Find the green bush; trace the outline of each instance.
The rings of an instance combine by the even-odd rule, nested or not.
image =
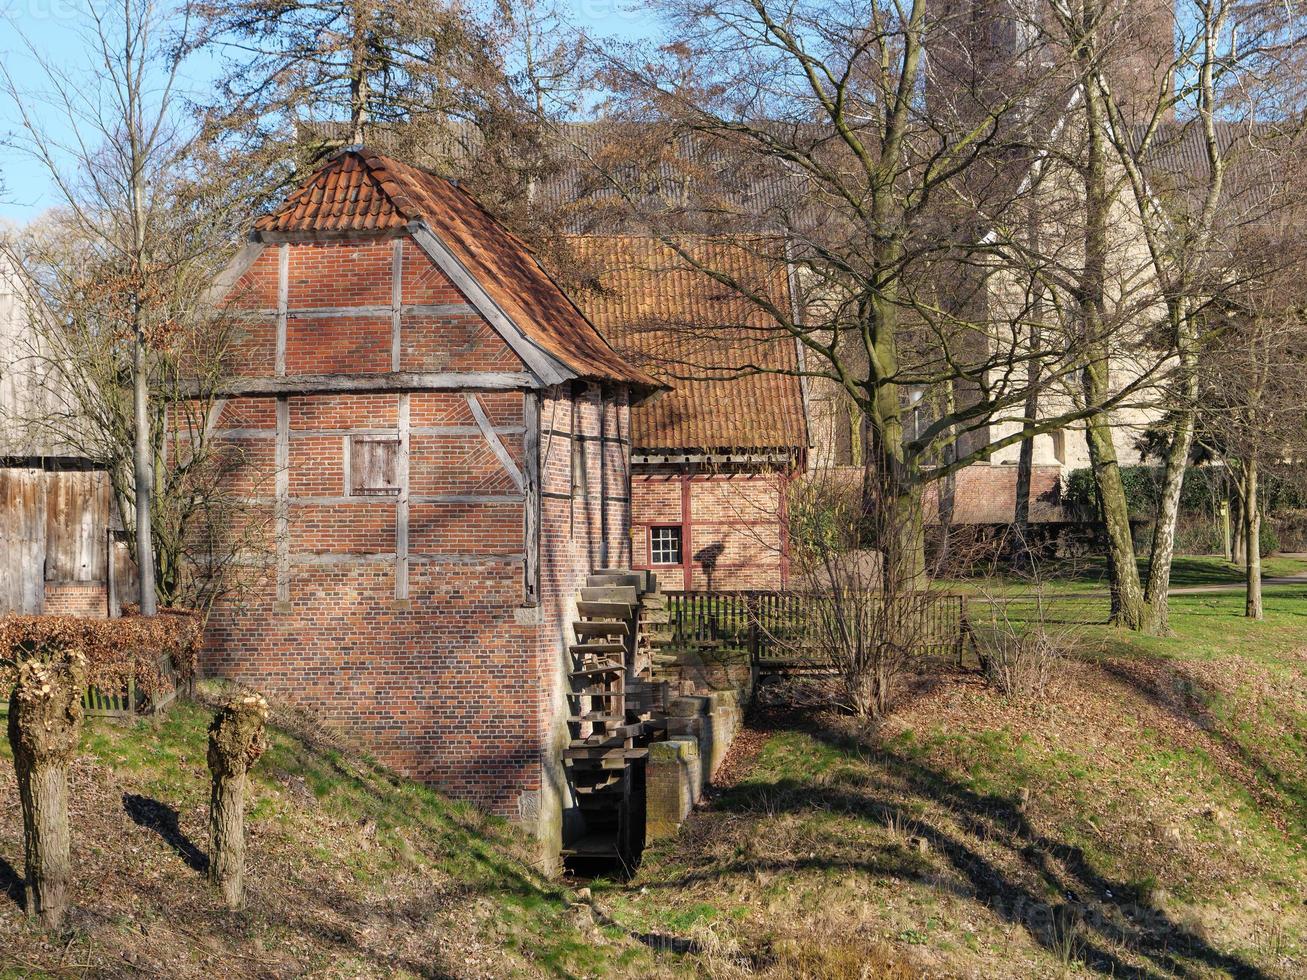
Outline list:
[[[1268,520],[1264,519],[1260,525],[1259,544],[1260,554],[1264,557],[1281,549],[1278,533]]]

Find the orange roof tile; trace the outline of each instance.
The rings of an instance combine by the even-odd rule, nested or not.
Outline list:
[[[752,303],[684,261],[670,248],[653,238],[633,236],[577,236],[570,240],[584,264],[597,268],[599,288],[576,298],[589,317],[630,360],[673,387],[671,391],[632,410],[632,440],[636,450],[802,450],[808,441],[795,340]],[[780,242],[758,240],[753,248],[719,239],[697,238],[687,242],[688,251],[706,267],[725,272],[788,311],[790,296],[786,265],[766,252],[784,253]]]
[[[393,232],[418,224],[425,225],[502,311],[532,343],[582,378],[623,381],[643,389],[657,388],[659,383],[624,360],[540,266],[527,245],[506,229],[467,193],[446,178],[362,148],[342,151],[320,168],[273,213],[257,219],[255,231],[262,234],[320,237],[355,236]]]

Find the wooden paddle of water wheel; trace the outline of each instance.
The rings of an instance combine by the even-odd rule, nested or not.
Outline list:
[[[574,864],[584,861],[619,863],[626,869],[634,868],[644,844],[644,764],[652,738],[665,733],[665,685],[653,683],[651,651],[667,621],[666,603],[651,573],[617,569],[590,574],[577,602],[578,617],[573,626],[577,642],[570,647],[569,746],[564,755],[573,797],[585,820],[585,834],[562,849],[564,859]]]

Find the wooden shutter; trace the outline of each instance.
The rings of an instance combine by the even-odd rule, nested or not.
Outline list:
[[[400,443],[399,438],[356,436],[351,439],[350,454],[351,481],[351,495],[369,495],[392,496],[399,494],[398,471],[398,458]]]

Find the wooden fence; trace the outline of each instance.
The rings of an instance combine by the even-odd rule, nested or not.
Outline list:
[[[754,591],[668,594],[668,605],[675,649],[747,655],[754,666],[763,673],[816,672],[830,669],[827,655],[820,648],[811,617],[812,604],[822,600],[821,596],[790,592]],[[969,643],[970,633],[964,596],[952,594],[927,594],[912,598],[905,612],[911,623],[913,657],[923,663],[935,662],[962,665]]]
[[[152,695],[129,680],[122,688],[115,690],[106,690],[93,686],[88,687],[82,699],[82,704],[88,717],[132,718],[160,712],[176,698],[179,691],[180,679],[171,655],[165,655],[159,662],[162,676],[168,682],[166,689]],[[7,717],[10,690],[0,688],[0,717]]]

